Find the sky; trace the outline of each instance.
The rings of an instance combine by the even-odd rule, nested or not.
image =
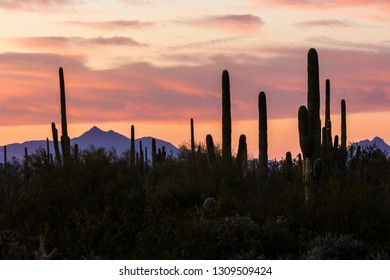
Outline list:
[[[221,143],[221,82],[222,70],[227,69],[230,75],[233,129],[232,142],[233,152],[237,151],[240,134],[246,134],[250,157],[258,157],[258,93],[264,90],[267,99],[269,159],[282,159],[289,150],[294,157],[300,152],[297,115],[299,106],[306,105],[307,87],[307,51],[315,47],[319,56],[321,103],[321,116],[324,121],[325,79],[331,79],[331,117],[334,135],[340,133],[340,101],[345,98],[347,106],[347,142],[354,142],[379,136],[390,144],[390,0],[214,0],[186,0],[0,0],[0,137],[0,145],[31,140],[51,138],[51,122],[60,123],[58,68],[64,67],[67,99],[68,127],[70,137],[76,137],[95,125],[105,130],[112,129],[126,136],[130,136],[130,126],[134,124],[136,137],[151,136],[168,141],[177,146],[188,143],[190,138],[190,118],[194,118],[196,142],[205,142],[206,134],[212,134],[214,142]]]

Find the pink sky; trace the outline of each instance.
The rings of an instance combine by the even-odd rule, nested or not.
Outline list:
[[[331,79],[331,108],[334,131],[339,134],[340,99],[346,99],[348,118],[348,142],[379,136],[390,142],[390,34],[389,1],[339,0],[330,1],[312,0],[232,0],[222,1],[114,0],[87,1],[79,0],[0,0],[0,48],[0,145],[34,139],[44,139],[51,136],[50,122],[60,123],[58,73],[60,65],[64,68],[66,81],[69,129],[72,137],[77,136],[95,124],[106,130],[112,129],[128,136],[131,123],[136,126],[137,137],[151,135],[179,145],[189,141],[189,119],[195,118],[195,140],[204,142],[206,134],[211,133],[217,143],[221,141],[221,75],[224,68],[230,72],[233,130],[233,147],[237,147],[240,133],[246,133],[250,154],[257,158],[257,94],[265,90],[268,105],[269,151],[270,158],[281,158],[289,149],[295,156],[299,151],[297,128],[297,113],[299,106],[306,103],[306,56],[309,48],[316,48],[319,55],[321,91],[321,111],[323,116],[325,79]]]

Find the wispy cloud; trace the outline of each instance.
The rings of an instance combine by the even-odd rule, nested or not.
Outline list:
[[[128,28],[137,29],[142,29],[150,27],[155,25],[155,23],[149,21],[129,20],[118,20],[114,21],[67,21],[66,24],[86,27],[100,29],[108,30],[117,29],[124,29]]]
[[[327,19],[323,19],[325,20],[321,20],[305,21],[296,23],[295,25],[301,27],[320,27],[339,28],[345,28],[354,26],[356,25],[352,23],[349,21],[345,20]]]
[[[248,0],[249,2],[260,5],[268,4],[269,5],[277,5],[297,9],[301,9],[326,10],[330,9],[351,8],[371,8],[376,10],[382,13],[387,13],[390,9],[390,2],[387,0],[371,0],[373,1],[365,0],[334,0],[330,1],[326,0]],[[365,14],[369,11],[364,11],[366,12],[359,16],[365,17]]]
[[[239,14],[235,15],[219,15],[207,16],[200,18],[181,21],[176,22],[188,24],[195,26],[198,26],[204,28],[212,28],[220,30],[231,33],[237,33],[242,34],[251,33],[256,31],[264,24],[261,18],[257,16],[250,14]]]
[[[66,6],[72,3],[72,0],[0,0],[0,8],[4,9],[17,10],[29,10],[27,11],[36,10],[46,10],[57,9],[61,7]]]
[[[90,38],[78,37],[65,37],[49,36],[47,37],[34,37],[16,38],[8,39],[11,41],[21,46],[29,48],[37,48],[42,49],[53,48],[58,48],[60,49],[75,46],[89,46],[93,45],[100,46],[116,46],[139,47],[143,47],[147,45],[142,44],[129,37],[94,37]]]
[[[187,44],[172,46],[167,48],[168,51],[175,51],[182,50],[186,49],[199,48],[216,45],[239,40],[240,37],[236,36],[232,37],[228,37],[220,38],[212,40],[197,42]]]
[[[329,47],[336,48],[342,48],[354,50],[367,51],[374,51],[379,52],[384,51],[386,52],[390,51],[390,48],[386,46],[364,42],[356,42],[345,40],[335,39],[330,37],[324,36],[313,36],[309,38],[308,39],[308,40],[317,44],[321,44]]]

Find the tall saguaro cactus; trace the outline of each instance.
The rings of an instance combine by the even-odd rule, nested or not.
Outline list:
[[[151,154],[152,158],[152,167],[154,170],[157,166],[157,155],[156,142],[155,138],[152,138],[152,156]]]
[[[325,125],[328,129],[328,123],[330,120],[330,81],[328,78],[326,81],[326,88],[325,107]]]
[[[268,154],[267,119],[267,113],[266,100],[266,96],[264,92],[260,92],[258,98],[259,123],[259,163],[260,173],[263,178],[267,178],[268,176]]]
[[[231,132],[232,134],[231,125],[231,113],[230,90],[230,85],[229,74],[227,70],[224,70],[222,74],[222,157],[225,162],[231,162]]]
[[[330,81],[328,78],[326,81],[326,88],[325,93],[326,91],[325,104],[325,123],[324,128],[325,126],[325,131],[326,147],[328,150],[333,147],[332,140],[332,128],[330,116]]]
[[[309,119],[309,128],[311,136],[312,156],[315,159],[320,157],[321,151],[321,132],[320,109],[320,102],[319,79],[319,70],[318,55],[315,49],[311,48],[308,53],[307,61],[308,65],[307,72],[308,70],[308,93],[307,100]]]
[[[341,101],[341,149],[345,151],[346,151],[347,144],[346,126],[346,103],[344,99],[342,100]]]
[[[302,168],[303,180],[305,183],[305,199],[307,203],[312,204],[315,196],[314,194],[315,190],[313,184],[317,182],[320,175],[321,175],[322,169],[317,169],[316,178],[313,177],[313,168],[315,161],[321,156],[321,131],[320,108],[319,76],[318,54],[315,49],[310,49],[307,57],[308,69],[307,67],[308,75],[308,87],[307,106],[300,106],[298,113],[298,124],[300,144],[304,159]]]
[[[195,156],[195,147],[194,132],[194,125],[193,118],[190,119],[191,133],[191,155],[194,156]]]
[[[62,67],[61,66],[59,69],[60,93],[61,113],[61,124],[62,134],[61,139],[64,159],[68,159],[70,156],[70,140],[68,135],[67,126],[66,104],[65,91],[64,73]]]
[[[131,138],[130,155],[130,164],[131,166],[135,166],[135,138],[134,125],[131,125]]]

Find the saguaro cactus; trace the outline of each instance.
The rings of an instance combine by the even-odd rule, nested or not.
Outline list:
[[[308,75],[308,85],[307,108],[304,106],[300,106],[298,113],[298,125],[300,141],[300,144],[304,158],[302,171],[303,175],[303,180],[305,183],[305,201],[311,204],[313,201],[313,178],[314,180],[313,170],[315,162],[321,156],[321,131],[320,108],[319,76],[318,54],[315,49],[310,49],[307,57],[308,69],[307,67]],[[326,132],[326,127],[323,131]],[[324,143],[327,141],[324,138]]]
[[[347,139],[346,126],[346,103],[344,99],[342,100],[341,101],[341,149],[346,151],[347,144],[346,144]]]
[[[54,122],[53,121],[51,125],[52,127],[52,131],[53,141],[55,152],[55,158],[58,164],[61,164],[61,158],[59,149],[58,136],[58,131]]]
[[[328,78],[326,81],[326,90],[325,107],[325,126],[328,128],[327,126],[329,121],[330,121],[330,81]]]
[[[215,152],[213,140],[212,136],[209,133],[206,137],[207,154],[208,162],[212,164],[216,161],[216,157]]]
[[[245,176],[247,167],[247,147],[246,136],[243,134],[241,134],[239,140],[239,144],[237,156],[237,163],[238,168],[243,175]]]
[[[139,141],[139,164],[141,169],[143,169],[144,165],[144,154],[143,150],[142,141]]]
[[[193,118],[190,119],[191,133],[191,155],[194,156],[195,156],[195,147],[194,132],[194,125]]]
[[[46,149],[48,163],[50,160],[50,151],[49,142],[49,138],[47,138],[46,141]]]
[[[320,102],[319,79],[319,70],[318,55],[315,49],[309,49],[307,60],[308,66],[307,70],[308,72],[308,87],[307,106],[309,118],[309,128],[311,136],[312,156],[315,159],[321,156],[321,132],[320,109]]]
[[[231,162],[231,132],[232,134],[231,127],[231,113],[230,90],[230,85],[229,74],[227,70],[224,70],[222,74],[222,157],[225,162]]]
[[[266,96],[264,92],[260,92],[258,98],[259,123],[259,163],[260,173],[263,178],[267,178],[268,176],[268,151],[267,128],[267,113],[266,100]]]
[[[61,113],[61,126],[62,132],[61,141],[63,152],[63,154],[64,160],[69,158],[70,156],[70,140],[68,135],[67,126],[66,104],[65,91],[64,73],[62,67],[61,66],[59,69],[60,93]]]
[[[134,125],[131,125],[131,138],[130,155],[130,165],[133,166],[135,165],[135,140]]]
[[[157,166],[157,154],[156,145],[156,141],[153,137],[152,139],[152,167],[154,170]]]

